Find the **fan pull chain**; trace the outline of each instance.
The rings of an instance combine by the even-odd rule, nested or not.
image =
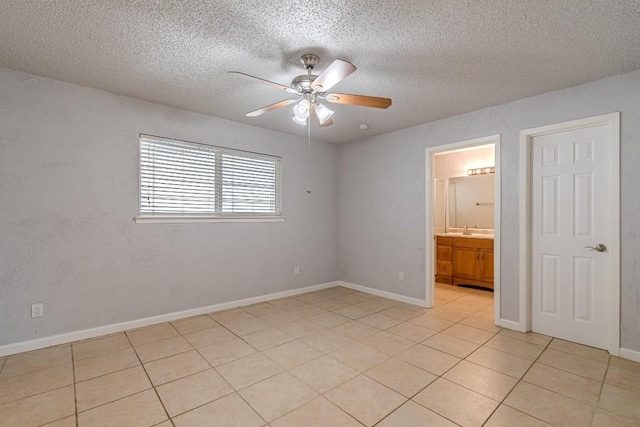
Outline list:
[[[311,143],[310,136],[311,120],[309,116],[307,125],[308,129],[308,178],[307,193],[311,194]]]

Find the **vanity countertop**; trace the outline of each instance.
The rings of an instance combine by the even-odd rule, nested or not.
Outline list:
[[[483,234],[479,233],[477,234],[473,233],[468,235],[464,235],[463,233],[459,232],[450,232],[446,233],[440,233],[436,236],[451,237],[476,238],[485,239],[494,239],[494,234]]]

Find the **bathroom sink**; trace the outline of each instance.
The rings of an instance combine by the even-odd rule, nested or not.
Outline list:
[[[449,232],[445,233],[442,233],[436,234],[440,236],[451,237],[465,237],[480,238],[493,239],[495,234],[491,234],[479,232],[473,232],[470,234],[465,235],[461,232]]]

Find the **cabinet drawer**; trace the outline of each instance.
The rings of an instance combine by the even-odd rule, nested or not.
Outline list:
[[[453,238],[453,246],[457,247],[480,248],[493,249],[494,245],[493,239],[483,238],[459,238],[455,237],[457,238]]]
[[[452,244],[452,240],[454,240],[450,237],[437,236],[437,245],[451,246]]]
[[[448,276],[452,276],[453,269],[452,266],[452,262],[450,261],[442,261],[438,260],[437,263],[437,275]]]
[[[447,261],[451,261],[452,259],[452,247],[450,246],[438,246],[437,249],[437,260]]]
[[[445,284],[449,284],[449,285],[453,284],[453,277],[451,276],[437,275],[436,278],[436,282],[438,283]]]

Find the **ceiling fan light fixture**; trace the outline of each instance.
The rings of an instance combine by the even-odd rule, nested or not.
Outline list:
[[[309,113],[310,103],[306,99],[302,99],[301,101],[296,104],[293,108],[293,110],[295,117],[302,120],[302,119],[306,120],[307,117],[308,119]]]
[[[293,121],[297,124],[302,126],[306,126],[307,122],[307,119],[305,118],[300,118],[294,115],[292,118]]]
[[[324,124],[327,120],[329,120],[334,113],[334,111],[332,110],[320,103],[316,104],[315,108],[320,124]]]

